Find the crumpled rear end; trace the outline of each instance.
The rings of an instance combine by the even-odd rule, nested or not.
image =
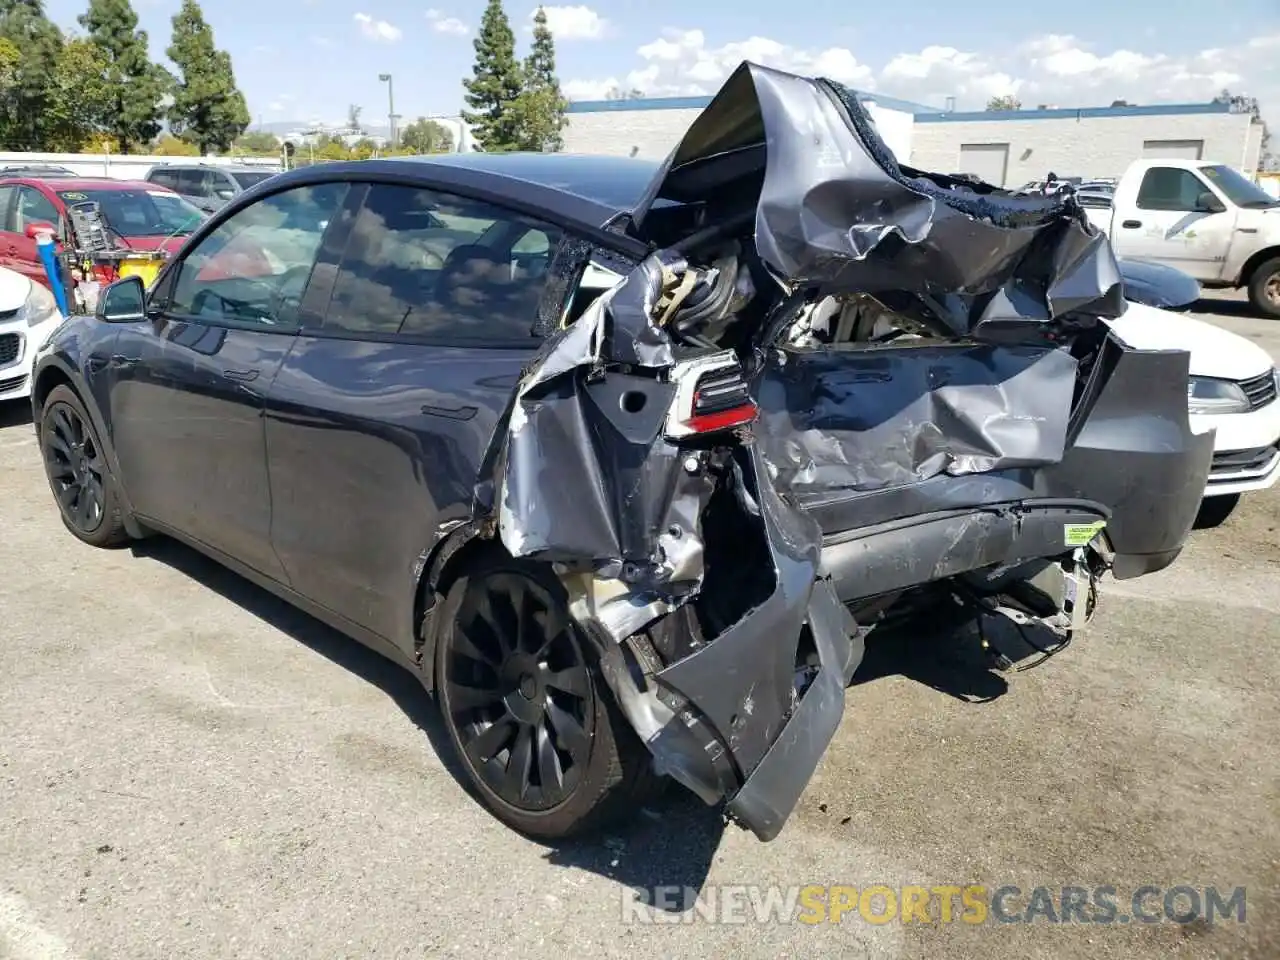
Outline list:
[[[1133,576],[1171,563],[1190,529],[1208,469],[1213,437],[1191,434],[1186,407],[1187,355],[1134,351],[1108,334],[1106,320],[1124,312],[1120,276],[1106,240],[1090,226],[1070,194],[1031,199],[898,166],[854,96],[836,85],[743,64],[675,150],[626,228],[655,249],[570,326],[551,337],[527,370],[493,439],[476,497],[477,527],[493,531],[510,554],[552,563],[569,593],[573,616],[598,649],[606,681],[658,767],[766,839],[777,836],[841,721],[846,686],[862,657],[868,626],[854,614],[941,580],[1007,584],[1028,561],[1075,626],[1102,567]]]

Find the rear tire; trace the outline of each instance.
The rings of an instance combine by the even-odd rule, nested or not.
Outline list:
[[[1256,310],[1266,317],[1280,320],[1280,257],[1275,257],[1259,265],[1253,272],[1249,280],[1248,293],[1250,301]]]
[[[1240,494],[1231,494],[1207,497],[1202,500],[1195,522],[1195,529],[1210,529],[1218,527],[1225,523],[1238,505],[1240,498]]]
[[[439,629],[435,647],[435,690],[449,738],[476,794],[501,822],[530,837],[555,841],[591,831],[634,809],[647,800],[654,775],[650,755],[619,710],[600,671],[593,646],[570,617],[564,588],[543,564],[492,556],[480,559],[452,583],[436,617]]]
[[[50,392],[41,409],[38,438],[48,481],[63,522],[69,531],[84,543],[101,548],[112,548],[124,545],[131,539],[126,531],[117,482],[111,471],[92,421],[78,395],[66,384],[56,387]]]

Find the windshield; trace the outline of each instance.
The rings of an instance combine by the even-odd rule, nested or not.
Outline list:
[[[204,218],[204,213],[175,194],[158,191],[135,189],[107,189],[103,190],[60,191],[59,196],[68,205],[90,201],[98,204],[102,216],[111,229],[122,237],[168,236],[185,236],[194,232]]]
[[[233,172],[231,175],[236,182],[243,188],[247,189],[273,176],[274,172],[258,172]]]
[[[1280,206],[1280,200],[1270,196],[1260,187],[1234,168],[1223,165],[1202,167],[1200,172],[1215,186],[1224,193],[1231,202],[1240,207],[1249,208]]]

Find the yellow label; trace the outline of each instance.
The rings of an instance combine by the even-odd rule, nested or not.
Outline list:
[[[1101,520],[1088,524],[1064,524],[1064,544],[1068,547],[1081,547],[1086,546],[1106,527],[1106,521]]]

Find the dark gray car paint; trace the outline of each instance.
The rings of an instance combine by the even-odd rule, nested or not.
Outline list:
[[[839,723],[845,683],[862,656],[862,636],[836,601],[876,592],[858,556],[914,556],[917,580],[1004,560],[1000,552],[1063,549],[1047,532],[1083,517],[1107,516],[1119,574],[1158,569],[1177,556],[1202,492],[1214,438],[1190,434],[1186,404],[1187,354],[1133,351],[1108,338],[1079,392],[1071,339],[1124,309],[1115,259],[1068,198],[1015,198],[898,167],[861,111],[837,87],[747,65],[737,72],[661,170],[626,226],[616,206],[540,180],[557,158],[344,163],[282,175],[241,195],[189,240],[189,250],[229,215],[277,189],[332,180],[427,186],[497,203],[566,228],[536,320],[552,332],[591,255],[633,268],[574,325],[549,337],[537,353],[457,344],[382,344],[326,335],[306,319],[252,356],[223,354],[245,331],[231,329],[213,349],[170,317],[117,325],[74,319],[52,339],[38,361],[33,405],[62,377],[82,392],[137,521],[183,538],[404,664],[429,663],[415,626],[437,583],[468,537],[497,535],[510,553],[558,563],[578,620],[601,648],[605,677],[662,768],[768,840],[779,832]],[[669,440],[658,415],[672,394],[662,376],[684,350],[653,318],[666,286],[691,266],[677,250],[652,251],[643,238],[660,196],[680,203],[728,188],[754,209],[755,239],[783,299],[770,316],[756,318],[742,351],[757,397],[774,405],[731,459],[731,479],[713,480],[712,459]],[[623,655],[639,634],[677,628],[720,558],[707,556],[699,523],[716,489],[725,483],[771,561],[772,586],[693,653],[646,666],[654,686],[641,684]],[[196,494],[213,499],[211,517],[235,506],[215,481],[220,435],[168,433],[170,448],[133,443],[117,458],[116,436],[141,426],[176,389],[197,417],[216,416],[231,401],[259,415],[257,464],[245,464],[270,492],[270,533],[250,549],[235,541],[260,528],[260,503],[229,531],[184,529],[183,511]],[[882,351],[801,351],[779,346],[778,336],[799,294],[874,290],[939,335],[977,344]],[[188,450],[210,469],[191,492],[142,491],[173,512],[168,523],[132,498],[132,475],[164,476],[163,458]],[[808,634],[820,667],[802,692],[793,687],[795,654]],[[821,406],[801,397],[791,411],[779,406],[790,382],[812,383]],[[979,539],[970,550],[933,550],[937,531]],[[192,360],[182,371],[139,354],[140,345]],[[887,436],[919,447],[882,464]],[[1014,536],[1032,514],[1039,539]],[[991,416],[972,416],[979,397]]]

